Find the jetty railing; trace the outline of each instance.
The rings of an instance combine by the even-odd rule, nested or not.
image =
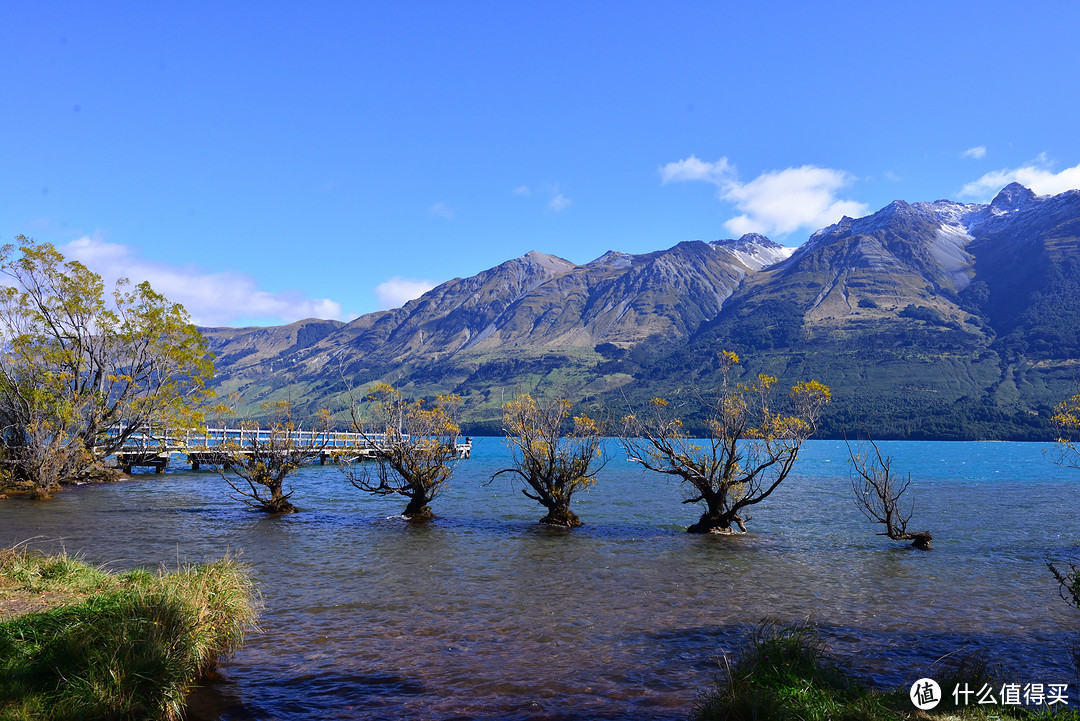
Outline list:
[[[113,453],[118,465],[129,474],[134,467],[153,467],[157,473],[163,472],[174,455],[184,455],[195,471],[203,465],[221,465],[225,463],[226,453],[244,453],[244,447],[266,446],[273,439],[282,440],[282,433],[279,429],[253,428],[206,427],[195,430],[176,430],[163,427],[143,426],[130,433],[122,446]],[[321,465],[330,460],[354,461],[376,458],[385,434],[364,434],[346,431],[308,431],[298,429],[288,432],[288,442],[295,446],[317,449]],[[468,459],[471,455],[472,437],[459,438],[453,443],[459,458]],[[118,435],[129,429],[122,424],[109,429],[108,433]]]

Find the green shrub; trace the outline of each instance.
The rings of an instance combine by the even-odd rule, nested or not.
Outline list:
[[[947,691],[940,705],[929,713],[918,711],[910,702],[908,690],[882,691],[868,689],[842,670],[825,652],[823,643],[813,627],[806,623],[784,627],[772,622],[762,622],[755,630],[749,643],[734,667],[726,666],[725,677],[699,699],[693,717],[697,721],[912,721],[938,718],[942,721],[999,721],[1003,719],[1022,719],[1028,721],[1080,721],[1080,712],[1072,707],[1051,709],[1044,707],[1029,709],[1000,705],[956,707]],[[977,656],[952,657],[938,681],[944,691],[962,682],[976,689],[994,680],[985,663]]]
[[[772,622],[764,622],[755,629],[750,644],[734,667],[727,667],[727,678],[699,701],[695,716],[700,721],[741,721],[745,719],[824,721],[894,719],[900,717],[885,701],[884,697],[872,694],[842,671],[825,656],[823,644],[815,629],[806,623],[783,628]]]
[[[216,666],[219,657],[240,647],[246,630],[254,625],[258,609],[257,594],[246,568],[231,558],[170,573],[133,572],[116,578],[64,556],[38,559],[40,573],[31,573],[32,556],[18,553],[26,558],[18,566],[31,586],[43,580],[57,588],[56,577],[70,579],[73,588],[95,577],[104,588],[84,601],[8,619],[0,624],[0,719],[180,719],[187,694],[198,679]]]

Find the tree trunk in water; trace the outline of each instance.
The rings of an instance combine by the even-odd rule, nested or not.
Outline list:
[[[428,505],[429,500],[425,494],[417,494],[410,498],[408,505],[402,515],[412,521],[422,521],[431,519],[436,516],[431,510]]]
[[[917,532],[919,533],[905,534],[901,537],[904,540],[913,540],[912,547],[922,550],[931,550],[932,535],[928,532]]]
[[[736,532],[732,527],[733,523],[738,526],[741,531],[745,532],[745,527],[739,517],[729,512],[725,513],[715,510],[706,510],[696,523],[688,527],[687,533],[705,533],[732,534]]]
[[[583,525],[579,518],[569,508],[569,504],[555,504],[549,507],[548,515],[539,522],[548,525],[573,528]]]
[[[48,500],[52,498],[52,495],[56,488],[52,486],[47,487],[35,486],[31,492],[30,497],[34,500]]]
[[[291,504],[286,496],[283,492],[281,484],[270,484],[271,495],[271,499],[269,503],[264,506],[263,510],[270,513],[279,514],[292,513],[297,511],[296,507]]]

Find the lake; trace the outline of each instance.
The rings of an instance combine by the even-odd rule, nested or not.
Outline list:
[[[335,466],[303,468],[292,480],[298,514],[274,518],[247,510],[215,473],[176,470],[123,483],[67,489],[50,502],[0,501],[0,543],[72,551],[114,569],[215,559],[227,551],[241,554],[260,582],[266,608],[259,632],[221,668],[225,679],[192,696],[192,719],[683,719],[719,671],[722,656],[735,654],[757,622],[767,617],[786,623],[809,619],[818,625],[830,648],[867,681],[892,688],[940,671],[946,654],[981,653],[1007,682],[1070,683],[1070,704],[1079,703],[1069,651],[1077,642],[1080,614],[1060,599],[1044,560],[1080,560],[1080,470],[1059,469],[1043,453],[1046,443],[881,442],[896,471],[911,472],[915,513],[911,530],[931,530],[935,549],[924,553],[882,537],[854,506],[843,442],[807,442],[792,476],[765,502],[753,508],[746,536],[705,538],[681,532],[701,514],[697,505],[683,505],[679,484],[635,467],[616,455],[595,487],[576,496],[573,508],[587,525],[570,531],[539,527],[542,509],[503,479],[483,485],[509,458],[501,438],[478,438],[471,459],[460,464],[450,489],[431,505],[440,518],[415,528],[398,518],[406,499],[370,497],[351,487]]]

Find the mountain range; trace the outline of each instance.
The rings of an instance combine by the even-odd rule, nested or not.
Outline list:
[[[499,433],[501,404],[520,391],[563,396],[585,405],[602,404],[616,414],[653,396],[706,387],[717,381],[719,349],[738,352],[745,373],[768,372],[787,384],[813,377],[832,386],[834,399],[821,427],[825,436],[863,427],[878,438],[1043,439],[1050,436],[1049,414],[1056,402],[1075,392],[1080,364],[1080,190],[1040,197],[1019,184],[1011,184],[987,204],[897,201],[865,218],[846,218],[817,232],[795,250],[756,234],[712,242],[686,241],[662,251],[635,255],[613,250],[582,266],[536,250],[465,279],[453,279],[396,309],[365,315],[351,322],[310,319],[274,328],[201,328],[216,356],[218,394],[236,393],[251,410],[262,401],[287,397],[305,408],[343,408],[371,382],[386,381],[414,397],[453,392],[463,396],[466,428],[475,433]]]

